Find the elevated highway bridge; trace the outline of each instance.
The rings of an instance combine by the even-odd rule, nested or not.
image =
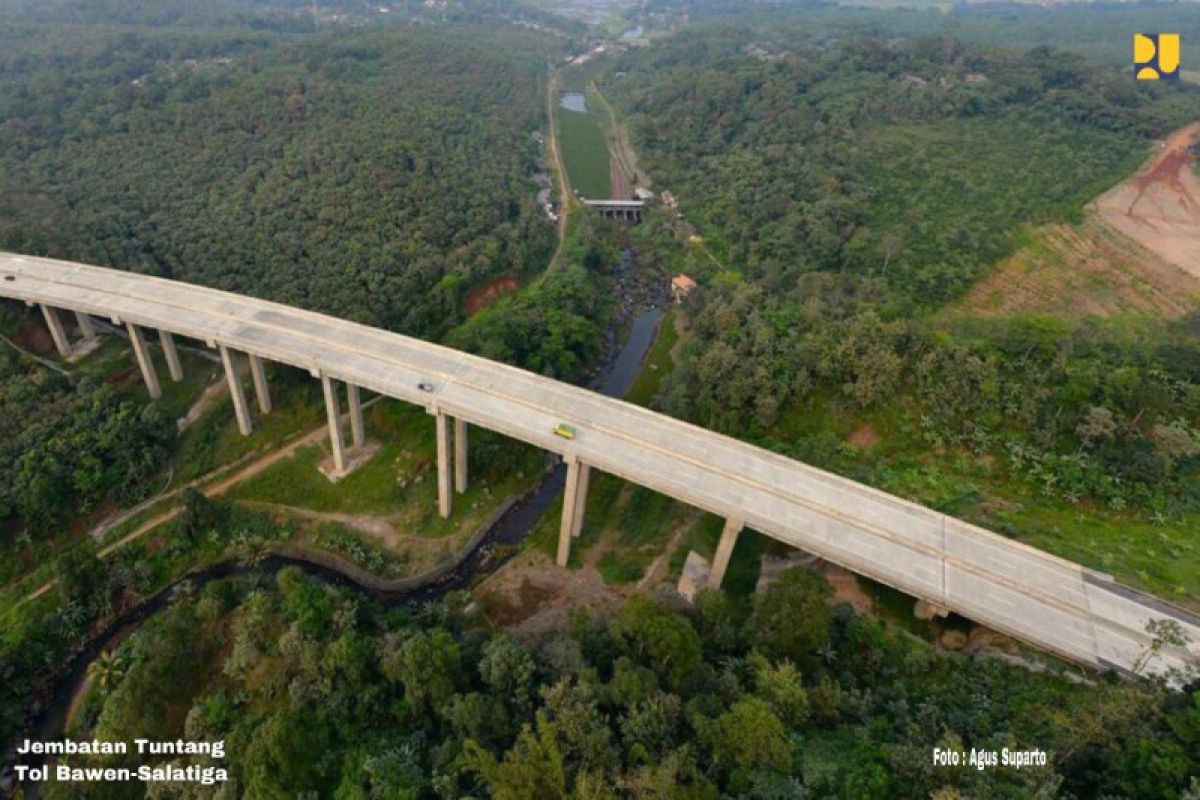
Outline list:
[[[184,336],[206,343],[222,355],[240,429],[249,434],[254,421],[235,362],[248,357],[258,413],[269,413],[271,405],[263,361],[272,360],[307,370],[323,384],[335,470],[346,469],[348,449],[342,425],[340,384],[345,383],[353,447],[364,443],[359,387],[424,407],[436,419],[439,511],[450,515],[454,491],[466,491],[468,425],[482,426],[560,455],[569,466],[557,558],[564,566],[581,527],[590,473],[596,468],[726,518],[709,581],[719,585],[739,533],[746,526],[919,598],[945,613],[954,612],[1070,660],[1099,669],[1166,671],[1181,668],[1200,651],[1200,618],[1156,598],[1121,585],[1104,575],[932,510],[745,443],[600,394],[431,343],[288,306],[160,278],[49,259],[0,253],[0,296],[40,306],[55,342],[64,357],[74,349],[63,314],[74,314],[76,336],[94,339],[93,316],[126,326],[150,396],[161,394],[151,341],[156,337],[172,380],[183,378],[173,337]],[[1191,644],[1153,649],[1148,624],[1166,619],[1178,625]],[[575,430],[573,439],[554,433],[564,423]]]

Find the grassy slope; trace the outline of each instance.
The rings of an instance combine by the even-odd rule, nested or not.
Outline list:
[[[818,396],[810,403],[793,406],[772,433],[779,440],[798,442],[811,451],[803,460],[964,519],[1084,565],[1113,574],[1119,580],[1188,606],[1200,608],[1200,573],[1194,567],[1200,559],[1200,547],[1193,533],[1200,525],[1197,515],[1167,519],[1150,518],[1145,511],[1119,510],[1092,503],[1071,504],[1061,498],[1036,491],[1005,469],[1002,462],[954,449],[931,448],[924,440],[920,420],[903,394],[891,408],[862,413],[828,396]],[[859,448],[848,443],[853,433],[868,429],[878,437],[876,445]]]
[[[404,532],[439,539],[480,523],[498,502],[529,487],[537,476],[535,458],[526,453],[521,468],[500,474],[487,470],[474,477],[466,494],[454,496],[456,512],[449,520],[441,520],[436,511],[436,448],[433,422],[423,409],[388,400],[372,408],[367,423],[369,438],[382,444],[376,456],[335,485],[330,483],[317,469],[318,463],[329,455],[326,444],[309,446],[234,488],[229,494],[233,499],[289,506],[317,512],[378,515],[403,525]]]

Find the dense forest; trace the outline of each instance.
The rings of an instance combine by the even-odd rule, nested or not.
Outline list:
[[[154,785],[148,797],[291,797],[308,792],[335,798],[714,798],[896,797],[907,798],[1114,796],[1177,800],[1200,765],[1200,692],[1171,695],[1152,683],[1079,683],[994,660],[974,661],[907,640],[844,607],[830,608],[824,578],[798,568],[788,572],[751,602],[709,591],[687,612],[665,599],[634,597],[609,618],[574,617],[567,630],[526,641],[481,626],[460,595],[417,611],[383,610],[348,589],[336,589],[289,567],[265,585],[210,584],[199,592],[180,589],[172,606],[92,666],[93,688],[81,713],[80,729],[110,742],[146,738],[225,741],[225,756],[197,762],[228,770],[230,782],[215,787]],[[934,746],[970,753],[973,748],[1049,751],[1046,766],[938,769],[930,764]],[[44,797],[114,797],[114,787],[43,785]]]
[[[515,297],[505,298],[480,312],[450,333],[446,341],[451,346],[495,360],[518,365],[535,372],[562,379],[578,379],[603,360],[606,328],[613,316],[615,303],[612,294],[611,269],[620,257],[619,240],[612,226],[597,218],[582,217],[574,220],[561,256],[564,266],[548,272]]]
[[[8,546],[8,530],[23,530],[25,536],[40,535],[65,524],[103,502],[130,505],[137,502],[161,470],[175,435],[174,422],[164,417],[157,408],[123,399],[112,386],[96,384],[86,377],[64,375],[18,351],[7,339],[0,343],[0,476],[0,545]],[[15,559],[0,568],[0,582],[9,580],[19,565]]]
[[[1187,571],[1200,500],[1200,321],[953,316],[944,309],[1019,244],[1024,225],[1079,219],[1085,202],[1143,160],[1148,140],[1196,116],[1197,92],[1145,86],[1054,49],[1001,50],[948,38],[880,37],[860,25],[796,28],[791,9],[752,7],[746,27],[690,30],[596,66],[597,83],[629,123],[645,168],[680,200],[686,221],[654,208],[637,231],[577,213],[551,271],[554,231],[533,203],[548,60],[562,55],[545,37],[495,21],[546,18],[510,2],[394,2],[391,21],[364,3],[231,0],[216,3],[0,0],[0,248],[73,258],[255,294],[422,336],[560,378],[581,379],[602,359],[619,314],[614,266],[632,243],[633,259],[683,261],[701,284],[682,307],[678,357],[655,402],[661,409],[971,518],[1018,505],[995,487],[1002,480],[1069,513],[1081,542],[1109,512],[1131,511],[1153,530],[1135,555]],[[418,608],[380,606],[354,591],[294,570],[256,574],[281,527],[265,514],[188,491],[161,538],[95,557],[91,541],[58,551],[52,591],[29,603],[22,585],[0,598],[0,741],[12,741],[91,635],[199,562],[235,558],[248,575],[195,588],[184,580],[165,609],[91,663],[72,737],[225,740],[229,783],[219,786],[42,784],[41,797],[284,798],[601,798],[1125,797],[1200,800],[1200,687],[1086,673],[1024,655],[946,652],[839,604],[822,576],[794,568],[751,598],[707,590],[689,607],[668,591],[633,595],[612,614],[573,613],[564,629],[520,637],[484,624],[483,602],[461,592]],[[0,342],[0,529],[34,534],[65,526],[106,500],[127,506],[146,494],[175,436],[161,409],[129,401],[112,385],[64,375]],[[1046,750],[1047,766],[934,768],[932,750]],[[522,289],[463,320],[464,295],[498,276],[520,276]],[[885,443],[874,457],[834,432],[830,418],[873,424]],[[1128,546],[1098,565],[1129,578]],[[662,0],[641,7],[653,16],[692,4]],[[746,4],[710,3],[708,11],[741,17]],[[1197,600],[1194,573],[1172,600]],[[1027,539],[1024,521],[995,528]],[[861,12],[818,8],[841,21]],[[914,34],[933,18],[911,14]]]
[[[628,109],[650,172],[663,175],[692,218],[736,270],[772,291],[790,288],[802,273],[820,271],[882,276],[896,297],[914,306],[937,305],[959,294],[1011,248],[1017,224],[1066,218],[1142,160],[1145,140],[1191,120],[1199,92],[1143,91],[1127,77],[1055,51],[991,51],[941,38],[893,41],[862,38],[797,54],[761,52],[749,30],[708,29],[676,37],[653,49],[631,53],[613,67],[609,90]]]
[[[1039,3],[1017,2],[943,2],[939,0],[906,0],[892,3],[854,2],[812,2],[808,0],[647,0],[626,11],[630,20],[653,28],[673,30],[683,26],[711,26],[715,24],[733,24],[754,29],[755,36],[781,50],[839,39],[869,36],[880,38],[942,36],[1019,51],[1043,45],[1075,53],[1111,67],[1130,67],[1130,37],[1134,31],[1180,32],[1183,41],[1200,41],[1200,10],[1194,3],[1145,0],[1137,2]]]
[[[62,40],[62,30],[12,26],[3,30],[0,69],[0,247],[141,271],[261,296],[419,335],[438,336],[458,322],[461,292],[498,274],[536,269],[545,263],[554,232],[537,216],[530,179],[538,152],[530,134],[542,124],[539,42],[414,30],[321,35],[294,40],[237,33],[191,37],[175,32],[105,34],[82,28],[78,50]]]
[[[324,0],[316,5],[309,0],[211,0],[202,4],[183,0],[0,0],[0,14],[25,23],[203,29],[243,29],[292,33],[312,33],[324,27],[353,26],[401,26],[413,23],[486,24],[520,21],[578,32],[580,26],[516,0],[441,0],[432,3],[425,0],[390,0],[386,4],[349,0]]]

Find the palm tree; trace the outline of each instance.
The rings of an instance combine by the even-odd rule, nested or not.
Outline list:
[[[122,660],[116,654],[113,649],[102,653],[87,666],[87,677],[90,684],[98,689],[102,694],[106,694],[120,682],[124,674],[125,666]]]

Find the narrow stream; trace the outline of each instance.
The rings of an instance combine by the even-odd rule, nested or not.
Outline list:
[[[524,539],[563,490],[566,468],[561,463],[549,470],[536,487],[503,515],[456,571],[422,587],[387,593],[362,585],[335,569],[297,558],[271,556],[252,566],[236,560],[224,561],[181,576],[117,618],[72,658],[70,670],[58,681],[51,699],[16,741],[9,744],[5,752],[3,780],[11,780],[11,766],[16,762],[15,746],[25,737],[43,742],[62,738],[72,701],[85,680],[88,665],[103,652],[121,642],[145,620],[167,607],[178,586],[188,582],[197,590],[215,580],[244,575],[270,576],[286,566],[296,566],[331,583],[354,588],[387,606],[418,606],[439,599],[448,592],[468,587],[476,577],[499,568],[505,559],[492,557],[497,545],[515,545]],[[627,340],[593,383],[593,388],[610,397],[623,397],[631,389],[665,312],[653,307],[634,318]],[[26,798],[39,797],[37,784],[25,784]],[[22,758],[21,763],[32,766],[42,764],[42,759]],[[0,779],[0,792],[5,792],[5,782]]]

